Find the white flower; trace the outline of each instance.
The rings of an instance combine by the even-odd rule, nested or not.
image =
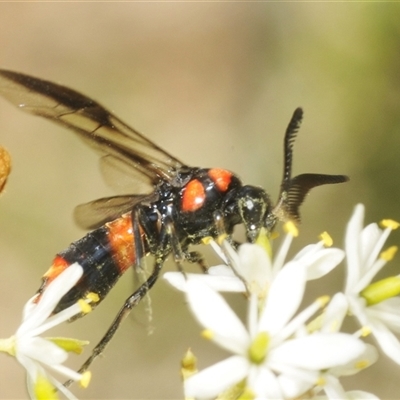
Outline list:
[[[340,382],[339,377],[353,375],[370,366],[378,360],[378,353],[376,348],[370,344],[366,344],[365,351],[360,355],[352,360],[348,363],[331,368],[323,372],[320,377],[319,382],[313,392],[317,393],[322,389],[327,397],[314,397],[320,399],[326,398],[334,400],[339,399],[352,399],[355,393],[360,394],[365,392],[350,392],[346,393]],[[337,323],[337,319],[335,319],[338,315],[342,315],[344,309],[347,310],[343,305],[343,297],[335,297],[327,306],[322,317],[320,331],[323,332],[338,332],[341,326]],[[357,398],[373,399],[377,398],[374,394],[364,393],[366,394]]]
[[[347,265],[347,276],[344,294],[339,293],[335,297],[337,302],[342,304],[340,316],[336,319],[341,323],[346,306],[359,321],[366,331],[370,331],[374,335],[385,354],[400,365],[400,343],[392,331],[400,333],[400,298],[395,296],[400,293],[400,280],[399,276],[387,278],[379,282],[371,283],[376,274],[384,267],[387,262],[392,259],[397,248],[393,246],[383,252],[380,252],[391,231],[400,225],[392,220],[381,221],[385,228],[381,230],[375,222],[363,228],[364,205],[358,204],[348,224],[345,241]]]
[[[321,396],[314,396],[310,399],[312,400],[326,400],[330,399],[351,400],[379,400],[379,398],[375,395],[371,393],[363,391],[356,390],[343,393],[338,396],[335,393],[335,397]]]
[[[55,396],[54,387],[69,398],[75,398],[70,391],[63,386],[60,382],[46,372],[47,369],[59,374],[66,378],[86,384],[89,375],[82,375],[63,365],[69,356],[66,350],[79,352],[86,343],[72,339],[61,338],[47,339],[38,336],[42,333],[80,313],[84,312],[81,304],[77,303],[55,315],[51,315],[59,301],[77,282],[83,274],[83,268],[76,262],[67,268],[51,282],[41,296],[39,302],[35,302],[36,296],[30,299],[24,307],[23,320],[15,335],[8,339],[0,340],[0,351],[4,351],[14,356],[27,371],[27,386],[32,399],[46,399],[49,395]]]
[[[342,333],[317,333],[295,337],[297,330],[326,302],[322,300],[318,300],[294,317],[302,299],[307,278],[307,268],[298,268],[298,263],[291,263],[276,274],[264,303],[260,315],[257,308],[259,303],[255,292],[250,295],[247,329],[219,294],[203,283],[195,279],[188,279],[186,291],[189,304],[198,320],[206,329],[206,335],[221,347],[233,353],[232,356],[188,378],[185,382],[185,397],[206,398],[214,397],[245,379],[247,389],[251,391],[256,398],[271,399],[279,399],[294,398],[304,393],[316,385],[321,371],[345,364],[355,359],[365,352],[366,345],[354,336]]]
[[[208,274],[186,274],[191,279],[195,279],[205,283],[212,288],[218,291],[239,292],[249,291],[256,294],[261,298],[265,297],[271,283],[280,271],[287,266],[296,264],[296,268],[301,268],[305,270],[307,280],[317,279],[328,273],[344,259],[344,251],[336,248],[324,248],[330,238],[325,234],[320,242],[306,246],[291,260],[285,263],[289,248],[294,237],[299,233],[292,223],[286,223],[287,233],[275,257],[271,259],[267,252],[262,246],[247,243],[240,245],[237,253],[227,241],[222,242],[223,251],[213,242],[215,250],[228,265],[215,266],[208,269]],[[169,283],[180,290],[185,290],[185,278],[180,272],[168,272],[163,275]]]

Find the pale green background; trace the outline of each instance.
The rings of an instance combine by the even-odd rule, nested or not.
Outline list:
[[[346,222],[357,202],[366,203],[368,222],[387,217],[400,219],[399,197],[400,87],[400,9],[398,4],[363,3],[203,3],[0,3],[0,67],[20,71],[68,85],[96,99],[179,158],[191,165],[224,167],[235,171],[247,182],[264,186],[275,199],[282,173],[282,142],[284,130],[295,107],[302,105],[305,110],[305,119],[295,149],[295,172],[345,173],[351,176],[350,184],[317,189],[302,208],[303,226],[295,248],[314,240],[321,231],[328,230],[340,246]],[[8,148],[13,158],[13,171],[6,192],[0,199],[0,337],[10,336],[19,324],[22,305],[38,288],[41,275],[51,263],[52,256],[85,233],[73,224],[71,216],[75,204],[112,194],[99,175],[96,156],[70,133],[45,121],[23,114],[4,101],[0,101],[0,143]],[[142,310],[124,324],[102,359],[94,364],[92,385],[84,392],[74,388],[80,398],[107,399],[131,398],[171,399],[180,397],[179,360],[189,345],[201,358],[201,368],[225,356],[212,345],[199,338],[199,328],[186,309],[183,296],[160,281],[152,291],[154,335],[147,336],[146,313]],[[60,334],[89,339],[95,344],[132,288],[131,276],[127,276],[93,315],[60,330]],[[345,380],[347,387],[369,390],[385,398],[398,396],[400,367],[382,357],[378,364],[356,377]],[[25,398],[24,373],[13,359],[0,356],[0,399]],[[321,283],[310,286],[315,290],[307,300],[341,287],[341,273],[337,272]],[[398,273],[399,262],[397,258],[392,264],[392,273]],[[400,243],[399,235],[392,234],[391,243]]]

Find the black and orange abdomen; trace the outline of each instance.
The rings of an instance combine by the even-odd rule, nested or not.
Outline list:
[[[90,293],[95,293],[99,298],[99,302],[104,298],[115,284],[120,276],[129,268],[133,266],[135,255],[134,243],[131,219],[131,214],[128,213],[115,220],[89,233],[81,239],[73,243],[65,250],[59,253],[55,258],[52,265],[43,277],[43,283],[38,292],[37,302],[40,298],[40,294],[44,292],[51,281],[72,264],[76,262],[80,264],[84,270],[82,278],[78,282],[68,293],[64,295],[55,309],[55,313],[59,312],[75,303],[80,299],[84,299]]]

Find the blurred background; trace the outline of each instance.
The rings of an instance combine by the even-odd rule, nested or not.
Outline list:
[[[282,174],[282,144],[284,132],[294,109],[301,105],[305,111],[305,119],[295,146],[294,173],[313,172],[350,175],[349,184],[319,188],[312,192],[302,209],[301,235],[292,247],[293,252],[313,241],[322,230],[328,230],[338,245],[342,245],[344,229],[356,203],[361,202],[367,206],[367,223],[389,217],[399,220],[400,126],[400,9],[398,4],[334,3],[67,3],[0,3],[0,66],[64,84],[96,99],[124,120],[189,165],[226,168],[236,172],[245,182],[263,187],[276,199]],[[85,234],[71,220],[74,205],[115,193],[103,183],[98,168],[98,157],[71,133],[44,120],[22,113],[5,101],[0,100],[0,143],[11,152],[13,168],[6,190],[0,199],[0,337],[12,336],[20,321],[23,304],[39,287],[41,276],[50,265],[54,255]],[[189,345],[200,358],[199,367],[203,368],[226,355],[199,337],[200,329],[186,308],[184,296],[176,292],[160,279],[152,291],[151,299],[153,314],[150,324],[145,309],[137,310],[123,325],[101,359],[94,363],[92,384],[85,391],[73,388],[78,397],[92,399],[177,399],[182,397],[179,373],[181,357]],[[53,333],[90,340],[93,345],[99,340],[133,287],[131,274],[126,275],[96,312]],[[383,398],[398,397],[398,366],[382,357],[378,363],[357,376],[344,381],[346,387],[370,391]],[[15,360],[2,355],[0,359],[0,399],[26,398],[24,372]],[[331,293],[342,287],[343,273],[339,269],[311,287],[308,302],[321,293]],[[399,263],[397,258],[386,271],[397,275]],[[85,358],[72,356],[70,365],[78,367]],[[400,242],[400,236],[395,232],[390,239],[394,244]],[[210,264],[218,261],[205,249]],[[174,264],[168,264],[164,270],[174,270]]]

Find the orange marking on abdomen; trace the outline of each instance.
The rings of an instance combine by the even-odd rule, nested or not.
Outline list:
[[[208,171],[209,176],[213,181],[217,187],[221,192],[225,192],[228,188],[231,182],[232,178],[232,173],[229,171],[223,169],[213,168]]]
[[[40,299],[43,292],[48,285],[67,268],[71,265],[62,257],[58,255],[57,255],[53,261],[52,265],[51,266],[42,277],[43,282],[39,290],[39,292],[34,300],[36,304]]]
[[[204,188],[202,184],[199,180],[193,178],[186,186],[183,193],[181,206],[183,211],[188,212],[192,212],[202,207],[206,196]]]
[[[128,213],[115,220],[106,224],[108,231],[108,237],[112,251],[112,255],[116,264],[122,273],[126,271],[128,268],[132,267],[135,256],[134,241],[131,214]],[[143,234],[141,230],[141,235]]]
[[[56,256],[54,260],[52,265],[43,276],[43,279],[47,281],[46,282],[48,285],[52,281],[66,269],[70,264],[64,258],[60,256]]]

